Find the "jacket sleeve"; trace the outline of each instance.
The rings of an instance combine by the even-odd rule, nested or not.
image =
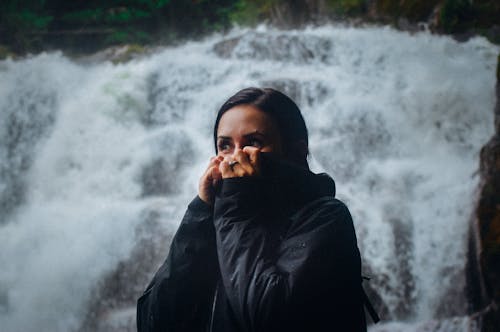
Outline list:
[[[218,268],[215,246],[215,238],[212,218],[213,214],[212,209],[197,197],[190,204],[172,241],[167,259],[159,269],[142,296],[138,299],[137,310],[137,328],[139,332],[163,331],[188,331],[201,330],[200,326],[205,324],[206,310],[211,300]]]
[[[336,327],[344,326],[350,331],[356,331],[348,326],[362,310],[356,303],[349,303],[353,291],[358,291],[360,282],[360,259],[352,219],[346,206],[332,197],[312,201],[288,221],[275,212],[278,207],[269,205],[271,201],[265,198],[265,184],[254,178],[236,178],[223,180],[222,188],[215,204],[214,220],[221,276],[230,303],[243,331],[310,330],[323,330],[325,321]],[[290,222],[286,234],[273,233],[279,224]]]

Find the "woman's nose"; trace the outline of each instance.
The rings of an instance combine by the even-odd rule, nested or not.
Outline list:
[[[240,150],[241,152],[244,146],[239,145],[235,145],[235,146],[232,152],[232,156],[236,155]]]

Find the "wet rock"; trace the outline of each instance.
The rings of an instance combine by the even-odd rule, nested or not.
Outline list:
[[[477,226],[480,246],[479,251],[479,259],[488,305],[483,316],[483,324],[482,331],[498,331],[500,328],[500,124],[500,56],[499,56],[496,87],[497,99],[495,110],[495,123],[496,133],[482,149],[480,157],[480,167],[481,183],[479,195],[479,200],[476,209]]]
[[[478,254],[480,251],[480,243],[478,231],[476,224],[472,223],[469,231],[468,240],[467,257],[465,270],[466,274],[466,295],[467,311],[470,315],[476,313],[482,310],[486,305],[486,294],[482,280],[480,264]]]
[[[169,195],[178,193],[183,178],[183,172],[186,166],[192,159],[194,152],[191,141],[186,134],[179,130],[172,130],[164,133],[162,137],[151,142],[151,153],[156,156],[143,167],[140,177],[140,181],[142,186],[142,196]]]
[[[115,64],[125,63],[138,58],[142,56],[148,55],[152,53],[152,48],[147,48],[143,46],[136,44],[128,44],[126,45],[116,46],[107,48],[103,50],[97,52],[91,55],[82,56],[76,59],[79,62],[85,64],[95,63],[99,62],[110,61]]]
[[[165,66],[161,71],[153,73],[147,78],[146,83],[147,99],[148,107],[141,115],[141,121],[145,126],[153,128],[182,123],[185,119],[187,110],[192,106],[198,93],[215,82],[219,81],[224,78],[214,73],[199,65],[190,64],[185,66]],[[196,80],[185,78],[191,78],[196,76]]]
[[[219,57],[224,58],[230,58],[235,48],[238,44],[241,38],[242,37],[237,37],[235,38],[227,39],[222,41],[215,44],[213,48],[214,51]]]
[[[0,44],[0,60],[3,60],[9,58],[16,58],[16,54],[12,52],[9,48],[10,47],[5,46]]]
[[[462,315],[467,309],[467,302],[462,287],[457,287],[457,285],[464,285],[464,270],[458,270],[447,267],[443,267],[441,270],[441,275],[443,275],[443,279],[447,279],[447,284],[448,286],[446,291],[440,299],[436,309],[434,317],[438,319],[446,319],[447,317],[458,316]]]
[[[363,263],[363,276],[370,279],[364,279],[362,285],[365,292],[372,305],[381,319],[382,320],[387,320],[391,315],[391,311],[388,305],[384,301],[381,296],[381,292],[378,285],[380,285],[382,278],[377,274],[372,271],[374,271],[369,262],[365,261]],[[367,324],[373,324],[372,318],[367,315],[366,316]]]
[[[412,264],[414,260],[413,254],[414,248],[411,240],[413,235],[413,224],[411,221],[410,216],[406,216],[406,218],[392,218],[389,221],[393,228],[395,251],[398,269],[399,279],[402,281],[401,286],[397,291],[401,294],[400,298],[404,299],[397,308],[395,315],[400,318],[405,319],[409,319],[413,313],[412,310],[416,302],[415,281],[412,272]]]
[[[163,84],[162,79],[158,73],[155,73],[148,77],[146,82],[147,96],[149,107],[141,116],[141,122],[148,127],[153,127],[168,124],[177,123],[184,119],[184,110],[188,107],[189,101],[174,90],[174,85]]]
[[[173,233],[171,229],[166,229],[162,221],[170,217],[161,209],[154,206],[144,212],[143,220],[137,228],[135,234],[136,244],[129,259],[121,262],[101,280],[92,292],[91,301],[87,306],[88,310],[83,323],[79,332],[92,332],[135,331],[135,315],[136,301],[142,293],[160,264],[166,257]]]
[[[274,80],[265,80],[261,81],[260,86],[273,88],[284,93],[291,98],[301,107],[308,106],[313,106],[319,104],[325,100],[329,93],[331,93],[326,85],[319,81],[314,81],[300,82],[296,80],[288,79],[278,79]]]
[[[57,97],[55,92],[38,86],[26,86],[26,82],[13,82],[15,89],[7,96],[0,113],[0,168],[0,224],[6,222],[5,218],[20,204],[24,201],[26,188],[25,177],[32,165],[36,148],[50,132],[55,121],[57,105]]]
[[[286,61],[299,64],[305,64],[315,62],[328,63],[333,46],[330,40],[316,36],[293,35],[287,34],[275,34],[252,32],[238,37],[223,41],[215,45],[213,49],[216,54],[224,58],[252,59],[257,60]]]

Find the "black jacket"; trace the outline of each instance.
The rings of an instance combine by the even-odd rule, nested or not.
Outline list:
[[[191,331],[265,332],[270,331],[340,331],[353,332],[366,330],[361,291],[361,263],[351,216],[346,206],[335,198],[335,186],[333,180],[325,174],[318,175],[288,164],[269,163],[263,176],[225,179],[218,191],[213,209],[197,198],[192,201],[173,240],[168,257],[138,301],[137,316],[138,331]]]

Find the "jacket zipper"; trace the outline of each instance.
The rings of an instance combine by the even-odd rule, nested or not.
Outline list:
[[[216,302],[218,291],[219,284],[217,282],[217,284],[214,295],[213,300],[211,315],[210,320],[209,328],[209,332],[213,332],[213,326],[215,311]]]

